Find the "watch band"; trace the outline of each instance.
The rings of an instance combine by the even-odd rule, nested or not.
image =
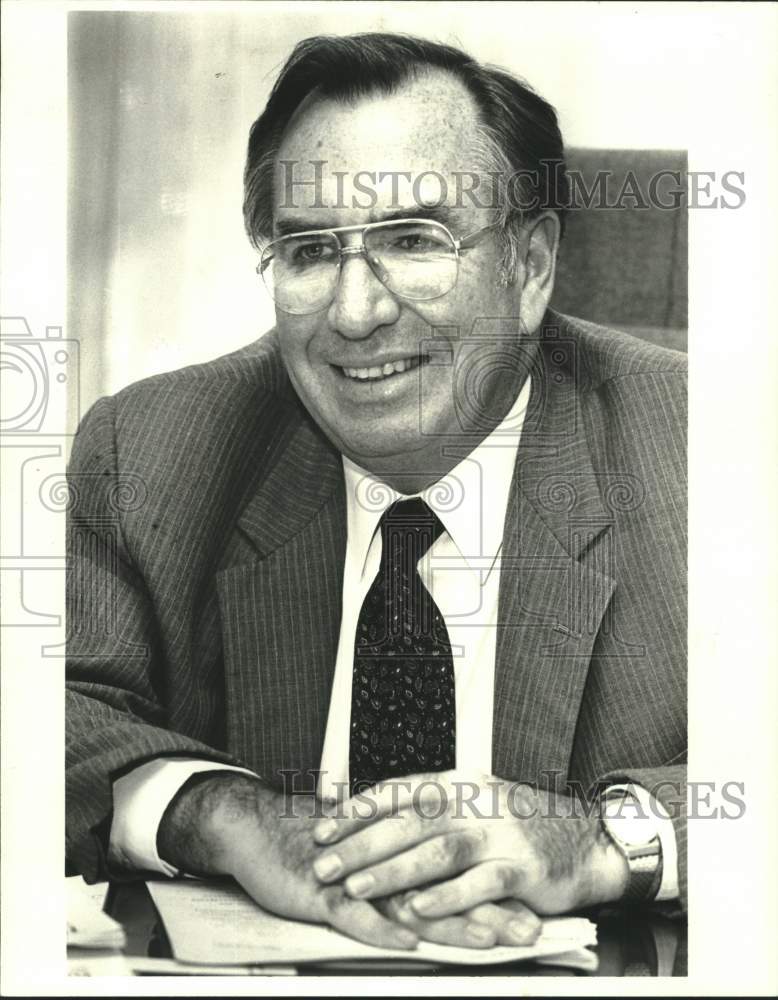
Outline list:
[[[663,868],[661,848],[658,836],[651,841],[651,853],[638,854],[627,845],[620,843],[617,838],[611,837],[614,841],[623,851],[627,860],[629,872],[628,882],[621,901],[638,903],[652,901],[657,895],[661,882]]]

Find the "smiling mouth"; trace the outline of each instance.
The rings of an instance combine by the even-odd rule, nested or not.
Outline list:
[[[427,356],[416,356],[404,358],[378,366],[365,367],[359,368],[338,366],[343,375],[350,379],[359,381],[380,380],[386,379],[413,369],[428,361]]]

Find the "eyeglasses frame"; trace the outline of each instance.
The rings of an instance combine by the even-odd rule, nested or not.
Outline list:
[[[499,223],[492,223],[476,230],[457,240],[445,224],[429,218],[403,218],[397,219],[385,220],[359,225],[309,230],[293,233],[285,234],[269,242],[262,250],[263,257],[273,245],[289,239],[321,235],[334,235],[339,245],[338,280],[342,267],[342,261],[345,256],[364,256],[370,270],[381,283],[392,294],[411,301],[431,301],[448,293],[455,287],[458,280],[460,252],[474,248],[481,241],[486,233],[499,227]],[[422,298],[402,295],[389,288],[376,272],[366,253],[364,238],[365,231],[404,225],[422,224],[435,226],[443,230],[451,240],[456,254],[456,277],[450,289],[432,296]],[[361,244],[352,246],[343,246],[339,234],[352,232],[361,234]],[[271,297],[275,300],[264,278],[264,272],[272,260],[272,256],[264,266],[261,260],[256,266],[255,271],[262,279],[264,285]],[[337,280],[333,288],[337,289]]]

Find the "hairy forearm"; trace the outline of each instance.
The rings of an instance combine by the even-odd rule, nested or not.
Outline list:
[[[538,792],[537,805],[543,822],[530,825],[528,831],[529,839],[536,839],[539,854],[545,857],[547,866],[546,877],[553,881],[572,880],[577,884],[576,908],[612,901],[620,897],[626,884],[627,874],[626,863],[604,829],[597,805],[572,796],[543,792]]]
[[[572,892],[565,908],[579,908],[617,900],[623,893],[627,879],[626,862],[607,834],[601,822],[599,805],[574,796],[534,790],[528,785],[512,785],[511,812],[520,818],[520,834],[543,864],[543,879],[552,885],[568,885]]]
[[[192,776],[182,787],[168,806],[162,818],[157,837],[157,846],[160,857],[177,868],[194,875],[207,876],[230,874],[227,854],[223,849],[224,831],[249,819],[278,817],[282,797],[264,784],[260,779],[233,772],[205,772]],[[268,822],[265,826],[269,833],[273,824]]]
[[[584,814],[580,802],[573,797],[535,790],[528,786],[517,784],[512,789],[511,809],[523,822],[524,827],[523,834],[529,842],[537,846],[547,865],[546,876],[554,880],[571,877],[584,864],[597,845],[599,823],[593,817],[590,821]]]
[[[261,907],[285,917],[328,924],[367,943],[385,947],[408,948],[416,945],[417,936],[387,919],[370,904],[349,899],[341,887],[321,887],[313,875],[313,863],[320,849],[312,837],[313,825],[326,807],[312,796],[285,796],[268,787],[260,778],[231,771],[194,774],[170,803],[160,823],[157,839],[158,853],[169,863],[190,874],[203,876],[230,875]]]

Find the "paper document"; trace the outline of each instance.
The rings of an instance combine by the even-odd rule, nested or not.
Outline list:
[[[125,932],[121,925],[102,911],[107,890],[107,883],[87,884],[80,875],[66,878],[67,931],[67,941],[69,946],[98,949],[121,949],[125,944]]]
[[[596,926],[588,919],[569,917],[546,919],[539,940],[530,947],[497,946],[489,949],[460,948],[423,942],[413,952],[377,948],[354,940],[328,927],[280,918],[260,908],[238,886],[198,882],[154,882],[147,883],[149,891],[166,928],[175,958],[182,962],[208,964],[300,963],[358,959],[377,960],[392,958],[435,963],[482,964],[560,957],[560,964],[588,970],[597,969],[596,955],[586,947],[596,944]]]
[[[184,964],[173,959],[117,954],[107,954],[85,950],[77,957],[69,957],[67,965],[69,976],[89,977],[149,975],[158,976],[176,975],[243,976],[293,976],[297,974],[294,967],[275,964],[269,965],[242,965],[238,966],[222,965],[197,965],[188,963]]]

